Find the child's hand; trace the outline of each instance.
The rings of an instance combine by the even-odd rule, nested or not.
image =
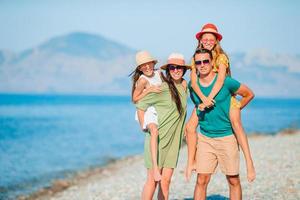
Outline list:
[[[201,111],[204,111],[206,107],[204,104],[205,103],[202,103],[198,105],[198,109]]]
[[[158,86],[151,86],[148,88],[148,92],[151,93],[160,93],[162,91],[160,87]]]
[[[205,107],[209,108],[213,106],[215,104],[215,100],[207,97],[204,99],[203,98],[203,103],[205,106]]]

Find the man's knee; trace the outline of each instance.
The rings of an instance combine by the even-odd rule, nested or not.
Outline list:
[[[240,182],[239,175],[235,175],[237,176],[227,176],[227,178],[229,185],[234,187],[239,186],[240,186]]]
[[[200,187],[206,187],[208,184],[210,180],[210,175],[208,175],[198,174],[197,182],[197,186]]]

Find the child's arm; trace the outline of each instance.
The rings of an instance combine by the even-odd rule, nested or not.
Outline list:
[[[256,174],[255,169],[252,158],[248,141],[247,137],[243,129],[241,119],[240,113],[240,109],[232,108],[231,107],[230,116],[231,120],[238,142],[242,149],[245,158],[247,170],[247,178],[249,182],[251,182],[255,180]],[[236,93],[242,97],[241,102],[240,100],[241,105],[241,109],[245,107],[254,97],[254,93],[245,85],[242,84],[239,88]]]
[[[195,67],[192,67],[191,75],[190,76],[191,82],[191,86],[194,91],[198,96],[201,100],[205,106],[205,107],[209,107],[213,105],[214,103],[213,104],[213,99],[210,99],[205,96],[201,91],[197,83],[197,76]]]
[[[215,97],[222,87],[224,83],[226,76],[227,66],[224,64],[220,64],[219,67],[218,72],[218,76],[216,82],[213,87],[208,97],[208,99],[213,99]]]
[[[151,86],[147,88],[146,87],[148,83],[148,81],[143,78],[140,78],[137,82],[133,95],[133,102],[135,103],[137,102],[148,94],[148,93],[153,92],[157,93],[161,92],[161,89],[159,87],[155,86]]]

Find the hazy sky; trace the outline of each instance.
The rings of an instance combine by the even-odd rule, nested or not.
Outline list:
[[[98,34],[124,44],[135,49],[146,49],[159,56],[166,56],[173,51],[191,54],[195,47],[196,41],[194,36],[204,23],[211,22],[215,23],[224,37],[222,45],[227,52],[250,51],[257,49],[266,49],[274,53],[295,54],[300,54],[300,43],[296,40],[300,35],[299,25],[300,21],[300,1],[294,0],[253,0],[249,1],[227,0],[202,1],[198,0],[164,0],[141,1],[143,0],[124,1],[112,0],[108,1],[76,0],[0,0],[0,49],[5,49],[17,52],[34,47],[46,41],[52,37],[67,34],[74,31],[80,31]]]

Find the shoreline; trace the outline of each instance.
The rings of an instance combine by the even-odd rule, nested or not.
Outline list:
[[[127,198],[123,197],[115,198],[113,199],[139,199],[143,184],[146,178],[146,170],[143,161],[143,155],[134,155],[111,161],[102,167],[97,167],[77,172],[70,178],[54,180],[50,187],[43,188],[29,195],[19,196],[18,200],[46,200],[77,199],[78,191],[82,191],[80,195],[91,197],[86,199],[110,199],[110,193],[115,194],[110,190],[114,190],[120,194],[119,190],[133,194]],[[266,140],[272,144],[271,140],[291,139],[298,144],[296,151],[297,150],[300,154],[300,130],[290,129],[285,129],[273,135],[269,134],[252,133],[248,135],[250,146],[257,171],[257,166],[263,163],[256,161],[256,156],[254,151],[260,149],[254,148],[252,143],[261,143],[262,140]],[[177,169],[176,167],[171,186],[170,194],[175,193],[171,191],[174,184],[175,185],[179,178],[184,188],[188,187],[191,192],[188,197],[192,199],[193,193],[192,189],[194,188],[195,179],[190,181],[190,183],[186,183],[183,178],[184,173],[183,172],[186,160],[186,145],[184,145],[181,150]],[[242,154],[241,155],[241,178],[242,186],[247,185],[248,182],[242,181],[242,179],[246,179],[244,161]],[[299,189],[300,180],[298,180],[299,182],[293,183],[296,188],[288,190],[297,196],[294,197],[300,197],[300,187]],[[125,176],[124,179],[130,179],[130,181],[140,184],[135,184],[127,185],[121,182],[118,189],[114,186],[120,182],[117,182],[123,178],[120,176]],[[300,179],[300,165],[296,166],[296,168],[299,172],[297,177]],[[222,174],[217,172],[218,179],[222,178]],[[92,193],[90,190],[91,185],[95,185]],[[223,188],[222,192],[226,194],[228,191]],[[105,188],[99,186],[104,186],[109,191],[105,193]],[[92,194],[94,193],[98,194],[98,196]],[[288,148],[290,144],[286,144]],[[259,170],[257,173],[257,177],[259,174]],[[226,189],[226,183],[222,183],[224,184]],[[210,199],[214,199],[213,195]],[[78,199],[83,199],[79,197]]]

